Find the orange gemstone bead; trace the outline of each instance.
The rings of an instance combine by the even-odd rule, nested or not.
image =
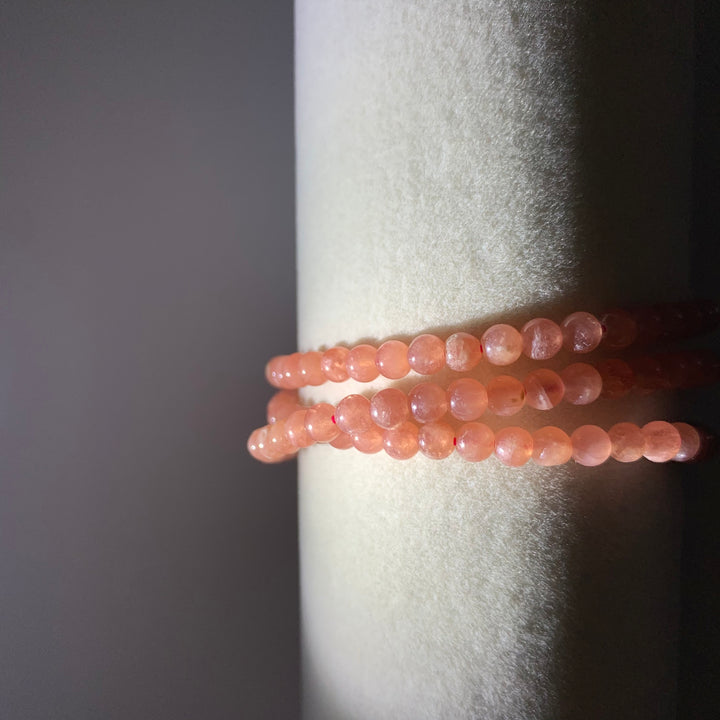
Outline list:
[[[582,425],[571,434],[571,440],[573,451],[572,456],[578,464],[586,466],[596,466],[602,464],[610,457],[612,446],[608,433],[597,425]]]
[[[640,428],[633,423],[625,422],[614,424],[608,431],[608,435],[611,441],[611,456],[616,460],[620,462],[633,462],[639,460],[643,455],[645,448],[645,441],[644,436]]]
[[[348,348],[337,346],[327,350],[322,354],[321,361],[321,369],[326,379],[332,382],[341,382],[346,381],[349,377],[346,366],[346,361],[350,351]]]
[[[560,327],[554,322],[545,318],[537,318],[526,323],[521,330],[523,345],[523,353],[528,357],[535,360],[545,360],[554,357],[562,347],[563,337]]]
[[[416,425],[410,422],[405,422],[397,428],[389,430],[385,430],[383,436],[383,442],[385,451],[391,458],[402,460],[411,458],[417,453],[419,448],[418,439],[418,429]]]
[[[471,422],[463,425],[457,430],[456,447],[457,453],[467,461],[476,462],[487,459],[493,453],[495,445],[495,439],[493,431],[486,425],[482,423]]]
[[[445,344],[441,339],[434,335],[430,334],[424,334],[415,338],[411,343],[408,349],[408,361],[411,368],[418,373],[422,375],[431,375],[441,370],[445,364]]]
[[[552,426],[546,426],[535,431],[532,435],[533,445],[532,458],[535,463],[542,466],[554,466],[563,464],[569,461],[572,456],[572,444],[569,436],[559,428]]]
[[[335,438],[340,431],[334,421],[335,407],[328,403],[318,403],[307,410],[305,417],[305,426],[311,438],[316,442],[329,442]]]
[[[500,416],[510,416],[515,414],[521,410],[525,403],[525,389],[523,385],[520,381],[513,377],[505,375],[501,375],[492,379],[487,387],[488,407],[491,412]]]
[[[442,459],[447,457],[454,451],[455,445],[454,429],[447,423],[440,421],[436,421],[424,425],[419,429],[418,436],[418,443],[420,451],[429,458],[434,459]]]
[[[417,385],[411,390],[408,396],[410,410],[412,414],[418,422],[423,423],[431,422],[439,419],[443,417],[447,411],[447,403],[446,394],[442,387],[435,383],[425,382]]]
[[[376,366],[384,377],[391,379],[400,379],[406,376],[410,370],[410,365],[408,361],[408,347],[405,343],[395,340],[391,340],[384,343],[378,348],[375,359]]]
[[[386,429],[391,429],[398,426],[409,419],[410,411],[408,398],[403,392],[395,388],[389,388],[378,391],[373,397],[370,403],[370,414],[373,421],[380,427]]]
[[[365,454],[374,454],[383,449],[383,430],[377,426],[373,426],[368,430],[359,434],[354,434],[352,439],[354,445],[357,450]]]
[[[373,423],[370,411],[370,401],[364,396],[357,394],[351,394],[342,399],[338,404],[335,410],[335,422],[338,428],[345,434],[361,433],[371,428]]]
[[[372,346],[368,344],[362,344],[352,348],[349,353],[346,359],[346,368],[350,377],[360,382],[369,382],[377,378],[379,371],[375,362],[377,350]]]
[[[505,324],[496,324],[487,329],[482,337],[482,347],[488,362],[494,365],[503,366],[514,363],[522,355],[523,345],[523,339],[520,333],[512,326]]]
[[[556,406],[562,401],[565,391],[564,384],[560,376],[552,370],[542,368],[531,372],[526,376],[523,382],[526,394],[525,402],[529,406],[535,409],[542,410],[549,410]]]
[[[495,455],[503,464],[515,467],[522,466],[529,460],[532,455],[533,449],[533,440],[531,434],[523,428],[517,427],[508,427],[498,431],[495,435]]]
[[[465,372],[470,370],[478,364],[482,357],[483,352],[481,343],[477,337],[464,332],[458,332],[448,337],[445,343],[445,360],[447,367],[458,372]]]
[[[574,363],[563,369],[560,374],[565,388],[564,401],[574,405],[586,405],[592,403],[599,397],[602,390],[602,379],[598,371],[591,365],[584,363]]]
[[[642,427],[642,431],[645,441],[644,457],[653,462],[666,462],[673,459],[677,455],[681,448],[682,442],[680,432],[671,423],[663,421],[652,421]]]
[[[575,312],[564,319],[561,325],[564,347],[569,351],[577,353],[588,353],[595,349],[602,339],[603,334],[602,325],[595,316],[585,312]]]
[[[488,404],[488,398],[485,386],[474,378],[462,378],[452,382],[447,391],[447,396],[450,412],[455,418],[464,421],[471,421],[476,419],[484,413]]]

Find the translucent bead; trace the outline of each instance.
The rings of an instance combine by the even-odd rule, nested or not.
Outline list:
[[[517,360],[522,353],[523,345],[523,339],[521,335],[514,327],[504,324],[496,324],[487,329],[482,337],[482,347],[486,358],[491,364],[501,366],[509,365]]]
[[[422,426],[419,430],[418,435],[418,443],[420,451],[429,458],[434,459],[442,459],[447,457],[454,451],[455,443],[454,430],[450,425],[444,422],[433,422]]]
[[[443,417],[447,411],[447,403],[446,394],[442,387],[435,383],[425,382],[417,385],[411,390],[408,396],[410,410],[412,414],[418,422],[423,423],[431,422],[439,419]]]
[[[338,404],[335,410],[335,422],[338,428],[344,433],[348,434],[361,433],[371,428],[373,423],[370,411],[370,401],[364,396],[357,394],[351,394],[342,399]]]
[[[415,338],[411,343],[408,349],[408,361],[412,369],[418,373],[424,375],[431,375],[441,370],[445,364],[445,344],[441,339],[434,335],[430,334],[424,334]]]
[[[344,347],[337,346],[327,350],[322,354],[321,363],[321,368],[324,375],[330,382],[342,382],[350,378],[346,366],[346,361],[350,351]]]
[[[385,430],[383,436],[383,443],[385,451],[389,456],[395,459],[402,460],[411,458],[417,453],[419,448],[418,441],[418,430],[417,426],[410,422],[405,422],[397,428],[390,430]]]
[[[375,361],[380,373],[385,377],[391,379],[400,379],[406,376],[410,370],[410,366],[408,360],[408,347],[405,343],[395,340],[391,340],[382,344],[377,351]]]
[[[471,422],[463,425],[457,430],[456,447],[457,453],[467,461],[476,462],[487,459],[494,451],[495,443],[494,432],[486,425],[481,423]]]
[[[597,365],[597,369],[600,374],[602,381],[601,397],[615,399],[623,397],[629,394],[633,387],[634,383],[634,374],[629,364],[623,360],[617,359],[601,360]]]
[[[603,329],[603,344],[610,348],[626,348],[634,342],[637,336],[637,324],[634,318],[628,312],[618,309],[607,312],[600,318],[600,322]]]
[[[250,436],[247,443],[247,448],[252,457],[262,462],[268,462],[269,458],[266,452],[266,448],[268,427],[264,426],[253,431]]]
[[[334,422],[335,407],[328,403],[318,403],[307,410],[305,418],[305,426],[311,438],[316,442],[329,442],[336,437],[340,430]]]
[[[299,448],[303,448],[311,446],[314,442],[305,425],[305,421],[307,410],[301,409],[294,412],[287,418],[285,427],[288,438],[293,446]]]
[[[578,464],[586,466],[596,466],[605,462],[610,456],[612,447],[610,439],[607,432],[598,426],[594,425],[584,425],[577,428],[571,435],[571,441],[573,449],[573,458]]]
[[[297,391],[293,390],[283,390],[274,394],[268,403],[267,408],[267,423],[273,423],[279,420],[283,420],[290,416],[290,414],[297,410],[299,406],[299,401]]]
[[[285,421],[281,420],[269,425],[267,436],[267,442],[269,448],[268,454],[273,456],[278,459],[288,454],[293,448],[285,432]]]
[[[265,377],[269,384],[275,387],[281,387],[282,381],[282,366],[285,356],[275,356],[266,364],[265,371]]]
[[[523,382],[526,394],[525,402],[529,406],[535,409],[542,410],[549,410],[556,406],[562,401],[565,391],[563,382],[560,376],[555,372],[551,370],[542,368],[531,372],[526,376]]]
[[[465,372],[470,370],[476,366],[482,357],[482,347],[479,339],[472,335],[462,332],[458,332],[448,337],[445,343],[445,360],[447,367],[458,372]]]
[[[353,443],[356,449],[362,453],[367,454],[374,454],[383,449],[383,430],[375,425],[368,430],[362,433],[353,435]]]
[[[302,354],[300,362],[300,373],[304,386],[318,386],[324,383],[326,379],[321,366],[322,353],[315,351],[311,351]]]
[[[510,416],[515,414],[521,410],[525,403],[525,390],[523,385],[520,381],[513,377],[505,375],[501,375],[492,379],[487,386],[488,407],[491,412],[500,416]]]
[[[535,431],[532,435],[533,445],[532,458],[535,463],[542,466],[554,466],[561,465],[569,461],[572,456],[572,444],[569,436],[559,428],[552,426],[546,426]]]
[[[370,414],[373,421],[380,427],[386,429],[390,429],[398,426],[402,423],[408,420],[410,412],[408,398],[403,392],[395,388],[388,388],[379,391],[373,397],[370,403]]]
[[[584,363],[574,363],[563,369],[560,374],[562,380],[565,387],[564,400],[572,405],[586,405],[592,403],[599,397],[602,390],[602,379],[598,371],[591,365]]]
[[[330,441],[329,445],[336,449],[345,450],[353,447],[353,440],[352,436],[342,432],[340,432],[334,439]]]
[[[637,425],[627,422],[622,422],[614,425],[607,431],[611,441],[611,456],[616,460],[624,463],[636,461],[643,457],[645,446],[644,436],[641,430]]]
[[[303,381],[301,372],[300,363],[302,357],[302,353],[294,353],[285,357],[281,364],[281,387],[287,389],[297,389],[303,386]]]
[[[495,447],[494,451],[497,458],[505,465],[516,467],[524,465],[529,460],[532,455],[533,449],[533,442],[532,437],[528,431],[519,427],[508,427],[496,432],[495,437]]]
[[[526,323],[521,330],[523,345],[523,352],[527,357],[537,360],[545,360],[554,357],[562,347],[563,337],[560,327],[554,321],[544,318],[537,318]]]
[[[702,439],[697,429],[689,424],[676,421],[673,425],[680,435],[681,441],[681,445],[680,449],[673,459],[679,462],[691,461],[699,456],[702,445]]]
[[[577,353],[587,353],[595,349],[599,344],[603,335],[602,326],[596,317],[586,312],[575,312],[564,319],[561,325],[563,336],[563,343],[566,350]]]
[[[488,402],[487,392],[483,384],[473,378],[462,378],[452,382],[447,391],[447,397],[451,414],[457,419],[465,422],[475,420],[485,412]]]
[[[377,378],[379,371],[375,363],[376,353],[376,349],[372,346],[368,344],[362,344],[352,348],[346,359],[346,368],[349,375],[354,379],[360,382],[369,382]]]
[[[645,441],[645,446],[644,457],[653,462],[666,462],[673,459],[677,455],[681,448],[682,443],[680,433],[671,423],[663,421],[652,421],[642,427],[642,431]]]

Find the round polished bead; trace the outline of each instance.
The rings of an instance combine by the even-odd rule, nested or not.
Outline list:
[[[532,458],[535,463],[542,466],[554,466],[561,465],[569,461],[572,456],[572,445],[569,437],[562,429],[552,426],[547,426],[537,430],[532,434],[533,444]]]
[[[383,449],[383,430],[375,425],[368,430],[362,433],[357,433],[353,435],[353,443],[356,449],[362,453],[367,454],[374,454]]]
[[[410,412],[408,398],[405,393],[395,388],[388,388],[379,391],[373,397],[370,403],[370,414],[373,421],[380,427],[386,429],[390,429],[398,426],[402,423],[408,420]]]
[[[350,351],[346,347],[337,346],[327,350],[322,354],[321,361],[321,369],[326,379],[332,382],[342,382],[350,378],[346,366],[346,361]]]
[[[283,420],[290,416],[290,414],[297,410],[299,406],[298,393],[294,390],[283,390],[274,394],[268,403],[267,408],[267,423],[273,423],[279,420]]]
[[[549,410],[556,406],[562,401],[565,391],[563,382],[560,376],[555,372],[548,369],[542,368],[531,372],[526,376],[523,382],[526,394],[526,404],[531,407],[538,410]]]
[[[335,411],[335,421],[339,429],[344,433],[350,434],[357,433],[361,433],[371,428],[373,424],[373,420],[370,412],[370,401],[364,396],[357,394],[351,394],[342,399],[338,404]]]
[[[330,441],[329,445],[337,449],[345,450],[353,447],[353,437],[350,435],[343,432],[340,432],[334,439]]]
[[[268,383],[275,387],[281,387],[282,381],[282,366],[285,356],[274,356],[266,365],[265,370],[265,376]]]
[[[335,423],[334,419],[335,407],[328,403],[318,403],[307,410],[305,418],[305,426],[311,438],[316,442],[329,442],[336,437],[340,430]]]
[[[614,425],[607,431],[611,441],[611,456],[616,460],[624,463],[637,461],[642,457],[645,449],[645,441],[644,436],[640,428],[633,423],[627,422],[622,422]]]
[[[423,423],[431,422],[439,419],[443,417],[447,411],[447,403],[446,394],[442,387],[435,383],[427,382],[416,385],[410,392],[408,396],[411,413],[418,422]]]
[[[642,431],[645,441],[644,457],[653,462],[666,462],[673,459],[681,449],[682,442],[680,432],[671,423],[663,421],[652,421],[642,427]]]
[[[294,448],[286,434],[285,425],[285,420],[280,420],[269,425],[267,436],[267,442],[270,449],[269,454],[275,457],[280,458],[291,452]]]
[[[252,457],[262,462],[268,462],[270,458],[267,454],[267,440],[268,426],[264,426],[253,431],[248,439],[247,446],[248,450]]]
[[[634,374],[629,364],[623,360],[617,359],[608,359],[600,361],[597,365],[597,369],[601,376],[602,384],[601,397],[615,399],[623,397],[629,394],[633,387],[634,383]]]
[[[689,424],[676,421],[673,425],[680,435],[681,441],[681,445],[680,449],[673,459],[679,462],[684,462],[693,460],[699,456],[702,445],[702,439],[697,429]]]
[[[447,457],[453,452],[455,445],[454,429],[448,424],[442,421],[438,422],[437,421],[423,425],[419,430],[418,435],[418,443],[420,451],[429,458],[434,459],[442,459]]]
[[[448,337],[445,343],[445,361],[447,366],[452,370],[459,372],[465,372],[474,368],[479,362],[482,357],[482,346],[478,338],[470,334],[463,332],[458,332]]]
[[[474,378],[462,378],[452,382],[447,391],[447,396],[450,412],[457,419],[465,422],[477,419],[485,412],[488,404],[488,398],[485,386]]]
[[[301,372],[300,363],[302,357],[302,353],[293,353],[293,354],[285,356],[281,364],[281,387],[288,389],[297,389],[303,386],[303,381]]]
[[[391,458],[402,460],[411,458],[417,453],[419,448],[418,441],[418,429],[416,425],[411,422],[405,422],[397,428],[389,430],[385,430],[383,434],[383,443],[385,451]]]
[[[587,353],[595,349],[601,341],[603,333],[602,326],[596,317],[586,312],[575,312],[564,319],[561,325],[563,336],[563,344],[566,350],[577,353]]]
[[[495,437],[495,447],[494,451],[497,458],[505,465],[516,467],[524,465],[529,460],[532,455],[533,449],[533,442],[531,434],[523,428],[517,427],[508,427],[496,432]]]
[[[396,340],[391,340],[382,344],[377,351],[375,361],[377,367],[383,376],[390,379],[400,379],[406,376],[410,370],[410,365],[408,361],[408,346],[403,342]]]
[[[488,362],[494,365],[503,366],[511,364],[517,360],[522,353],[523,345],[523,339],[520,333],[512,326],[505,324],[496,324],[487,329],[482,337],[482,347]]]
[[[563,337],[560,327],[554,321],[544,318],[538,318],[530,321],[523,326],[521,333],[523,344],[523,353],[528,357],[535,360],[545,360],[554,357],[562,347]]]
[[[476,462],[487,459],[493,453],[495,445],[495,439],[493,431],[486,425],[482,423],[470,422],[461,426],[457,431],[456,446],[457,453],[467,461]]]
[[[362,344],[352,348],[346,359],[346,365],[347,371],[350,377],[360,382],[369,382],[377,378],[379,371],[375,363],[376,353],[376,349],[372,346],[368,344]]]
[[[599,372],[591,365],[584,363],[574,363],[563,369],[560,374],[565,387],[564,400],[572,405],[586,405],[592,403],[599,397],[602,390],[602,379]]]
[[[521,410],[525,403],[525,390],[523,385],[520,381],[513,377],[505,375],[501,375],[492,379],[487,386],[488,408],[492,413],[501,416],[510,416],[515,414]]]
[[[314,442],[305,425],[305,421],[307,410],[303,409],[294,411],[287,419],[285,425],[286,434],[292,445],[297,448],[303,448],[311,446]]]
[[[322,353],[315,351],[311,351],[302,354],[300,362],[300,373],[304,386],[318,386],[324,383],[326,379],[321,366]]]
[[[571,435],[571,441],[573,450],[572,454],[573,458],[578,464],[592,467],[604,463],[610,456],[612,445],[607,432],[598,426],[594,425],[584,425],[577,428]]]
[[[637,336],[637,323],[630,313],[620,309],[616,309],[607,312],[600,318],[600,322],[603,329],[603,343],[606,347],[619,349],[628,347],[634,342]]]
[[[413,370],[422,375],[431,375],[441,370],[445,364],[445,344],[441,339],[434,335],[430,334],[424,334],[415,338],[411,343],[408,349],[408,362]]]

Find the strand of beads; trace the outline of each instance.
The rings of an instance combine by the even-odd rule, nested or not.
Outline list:
[[[607,348],[620,349],[637,342],[647,344],[661,340],[665,342],[702,333],[717,325],[720,315],[716,304],[701,301],[690,303],[673,303],[640,308],[632,311],[612,310],[598,317],[586,312],[574,312],[558,324],[546,318],[532,319],[519,330],[507,324],[496,324],[488,328],[480,338],[465,332],[454,333],[444,341],[436,335],[426,333],[415,338],[408,345],[398,340],[390,340],[377,347],[363,343],[352,348],[334,347],[323,352],[315,351],[274,357],[267,364],[265,374],[269,383],[278,388],[291,389],[353,379],[360,382],[371,382],[379,376],[396,380],[405,377],[411,370],[421,375],[432,375],[446,367],[458,372],[466,372],[472,369],[484,358],[492,365],[505,366],[512,364],[523,354],[534,360],[546,360],[555,356],[563,347],[571,353],[587,354],[603,343]]]

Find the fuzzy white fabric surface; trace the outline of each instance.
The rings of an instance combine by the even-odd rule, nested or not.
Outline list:
[[[300,350],[410,336],[429,329],[443,335],[456,327],[481,328],[500,316],[517,323],[542,314],[560,319],[568,310],[685,296],[689,161],[689,15],[680,3],[659,13],[634,2],[612,10],[602,3],[296,0],[296,80],[299,339]],[[676,579],[679,544],[678,492],[670,469],[649,464],[507,469],[494,460],[468,465],[455,456],[437,463],[418,456],[407,462],[316,446],[300,458],[300,534],[305,718],[313,719],[562,718],[664,718],[674,716]],[[665,417],[671,411],[656,400],[611,402],[544,413],[528,410],[502,424],[573,426]],[[357,388],[369,394],[375,387],[344,385],[308,389],[306,399],[333,401]]]

